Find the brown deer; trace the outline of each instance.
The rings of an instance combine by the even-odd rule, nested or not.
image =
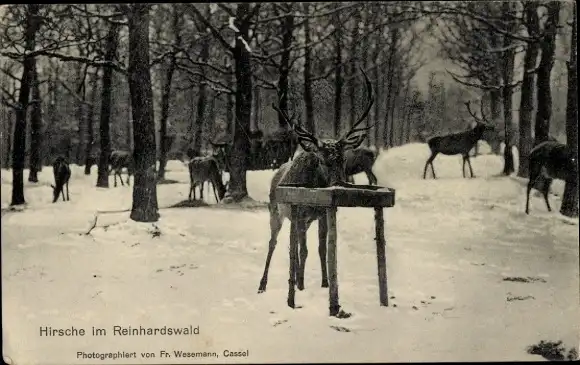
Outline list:
[[[54,175],[55,185],[50,185],[53,190],[53,204],[57,201],[60,194],[62,193],[62,201],[70,201],[68,184],[71,175],[71,171],[68,162],[66,158],[62,156],[58,156],[53,163],[53,171]],[[66,185],[66,198],[65,200],[64,188]]]
[[[200,186],[200,197],[203,201],[203,187],[205,182],[208,181],[212,184],[215,198],[217,203],[222,200],[226,192],[226,188],[222,180],[222,175],[219,168],[217,160],[211,156],[199,156],[193,158],[188,162],[188,166],[190,178],[190,185],[189,200],[196,199],[195,187]]]
[[[332,139],[323,140],[316,137],[301,127],[293,123],[290,118],[275,105],[271,105],[284,119],[297,135],[298,142],[304,151],[282,165],[273,176],[270,188],[270,200],[269,205],[271,234],[264,272],[259,285],[258,294],[266,290],[268,274],[271,259],[277,243],[277,238],[285,218],[291,219],[291,206],[286,204],[279,204],[275,199],[276,188],[280,185],[290,184],[296,186],[315,188],[322,188],[337,185],[348,185],[345,181],[346,177],[345,168],[345,151],[357,148],[363,142],[367,135],[366,131],[373,126],[363,127],[358,127],[366,118],[374,101],[371,84],[366,74],[361,70],[365,79],[369,102],[363,114],[347,133],[338,140]],[[326,212],[324,208],[311,206],[307,207],[301,206],[298,210],[299,222],[294,222],[299,228],[298,238],[300,252],[293,264],[297,268],[295,277],[291,277],[289,284],[292,289],[296,283],[299,290],[304,290],[304,278],[305,264],[308,253],[306,242],[306,233],[314,220],[318,220],[319,254],[322,273],[322,287],[328,287],[328,279],[326,261],[326,249],[327,229]],[[294,308],[294,302],[289,299],[287,304]]]
[[[372,168],[376,160],[377,155],[373,149],[364,146],[355,149],[346,151],[345,154],[345,172],[347,176],[347,182],[354,183],[353,175],[363,172],[366,174],[370,185],[377,185],[377,179],[372,170]]]
[[[114,173],[114,187],[117,187],[117,174],[123,187],[124,185],[121,174],[123,168],[127,168],[127,184],[129,185],[130,181],[130,177],[134,172],[134,164],[133,157],[131,153],[127,151],[115,150],[111,152],[109,160],[110,167],[109,174],[112,170]]]
[[[465,179],[465,165],[467,161],[469,167],[471,178],[475,177],[471,166],[469,153],[481,138],[484,132],[489,131],[495,131],[494,127],[486,123],[486,119],[482,111],[482,119],[478,118],[470,109],[470,101],[464,102],[471,116],[475,119],[476,123],[475,127],[467,131],[430,138],[427,143],[431,151],[431,155],[426,162],[424,169],[423,179],[425,179],[428,165],[430,165],[434,180],[436,177],[433,165],[433,161],[439,153],[446,155],[454,155],[461,154],[463,159],[462,172]]]
[[[548,196],[553,179],[557,179],[567,181],[575,181],[572,179],[577,179],[578,171],[577,157],[568,146],[553,140],[548,140],[538,144],[530,151],[529,160],[529,172],[530,174],[526,194],[526,214],[529,214],[529,204],[530,192],[532,188],[538,189],[543,195],[548,211],[551,211]]]

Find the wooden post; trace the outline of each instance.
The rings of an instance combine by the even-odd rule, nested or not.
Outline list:
[[[329,306],[330,316],[337,316],[340,310],[338,292],[337,267],[337,229],[336,218],[337,206],[332,206],[327,208],[327,219],[328,233],[327,242],[328,246],[327,251],[328,273],[329,279]]]
[[[289,256],[289,284],[287,302],[288,306],[295,309],[295,292],[296,276],[298,268],[297,266],[298,252],[298,208],[300,208],[296,205],[291,205],[291,222],[290,233]]]
[[[388,291],[387,284],[386,261],[385,245],[386,245],[384,233],[384,226],[383,207],[375,207],[375,216],[376,244],[377,256],[378,274],[379,290],[380,306],[388,306]]]

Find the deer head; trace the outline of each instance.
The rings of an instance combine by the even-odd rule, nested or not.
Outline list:
[[[340,139],[320,139],[298,125],[292,122],[293,118],[289,118],[277,105],[272,105],[273,109],[280,113],[283,118],[296,134],[298,142],[305,152],[314,154],[319,159],[319,164],[328,174],[329,186],[344,183],[346,179],[345,170],[345,163],[344,152],[351,149],[357,148],[364,140],[368,136],[366,131],[373,126],[363,127],[358,127],[366,118],[374,102],[372,91],[372,86],[365,72],[361,69],[364,77],[368,95],[368,105],[363,113],[349,131],[343,135]]]

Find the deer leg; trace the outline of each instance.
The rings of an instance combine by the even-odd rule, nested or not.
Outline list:
[[[63,186],[61,189],[61,193],[63,202],[67,200],[65,198],[64,183]]]
[[[321,287],[328,288],[328,282],[327,259],[327,234],[328,228],[326,215],[324,215],[318,219],[318,230],[319,246],[318,248],[321,267],[322,276]]]
[[[432,175],[433,173],[433,178],[436,178],[433,166],[433,161],[437,155],[439,153],[435,152],[432,152],[432,154],[427,161],[425,165],[424,170],[423,179],[425,179],[428,165],[431,165]]]
[[[299,222],[298,207],[296,206],[292,206],[291,221],[290,237],[289,254],[289,274],[287,304],[290,308],[295,308],[295,296],[296,274],[298,270],[297,263],[298,265],[298,240],[299,230],[298,226]]]
[[[68,201],[70,200],[69,193],[68,180],[66,183],[67,202]]]
[[[465,175],[465,171],[466,157],[465,155],[462,155],[462,172],[463,178],[467,177]]]
[[[550,205],[548,197],[550,189],[551,184],[553,179],[545,177],[544,182],[542,189],[543,196],[546,203],[547,208],[550,213],[552,211]]]
[[[526,214],[529,214],[529,204],[530,192],[533,186],[535,178],[534,180],[532,177],[531,175],[527,185],[526,198],[526,206],[525,210]]]
[[[304,290],[305,286],[304,285],[305,269],[307,257],[308,256],[307,239],[306,234],[310,225],[312,221],[308,222],[301,219],[297,228],[298,232],[299,248],[300,252],[299,257],[299,269],[297,275],[297,286],[299,290]]]
[[[471,165],[469,156],[467,154],[466,158],[466,162],[467,161],[470,172],[471,178],[473,178],[476,176],[473,173],[472,167]]]
[[[121,169],[117,171],[117,173],[119,177],[119,179],[123,187],[125,185],[123,181],[121,173],[122,171],[122,169]]]
[[[271,235],[269,243],[269,247],[264,270],[263,275],[260,282],[258,293],[266,291],[268,276],[269,268],[271,261],[271,259],[277,244],[277,238],[281,229],[283,221],[283,218],[280,217],[278,213],[278,207],[275,205],[274,207],[270,207],[270,223]]]
[[[190,182],[190,188],[188,198],[188,200],[192,201],[190,200],[192,200],[192,196],[194,193],[194,186],[193,182]]]
[[[116,170],[113,171],[114,179],[114,187],[117,187],[117,179]]]
[[[370,170],[365,172],[369,181],[369,185],[377,185],[378,183],[377,179],[373,172]]]
[[[126,180],[128,186],[130,186],[130,175],[131,177],[129,169],[127,169],[127,176],[128,174],[127,178],[127,182]]]
[[[216,199],[216,203],[219,203],[219,199],[216,191],[215,185],[216,184],[212,183],[211,182],[213,190],[215,199]]]

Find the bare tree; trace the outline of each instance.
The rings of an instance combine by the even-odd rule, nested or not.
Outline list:
[[[36,65],[36,59],[34,59],[34,65],[32,71],[32,97],[31,104],[32,102],[31,119],[31,128],[30,159],[29,163],[30,167],[28,181],[33,182],[38,182],[38,172],[41,171],[42,166],[40,152],[41,154],[42,142],[42,121],[41,98],[38,73]]]
[[[535,126],[535,138],[536,144],[549,138],[550,122],[552,112],[552,103],[550,79],[554,61],[555,48],[556,46],[555,41],[559,20],[559,14],[561,6],[561,1],[550,1],[547,5],[547,17],[540,43],[541,51],[541,55],[537,73],[537,106]]]
[[[114,69],[110,66],[105,64],[103,72],[101,94],[100,129],[100,156],[98,166],[97,187],[105,188],[109,188],[109,159],[111,151],[110,130],[111,98],[112,82]],[[105,62],[112,62],[115,60],[118,46],[118,41],[119,25],[116,23],[110,23],[106,40],[105,57]]]
[[[533,73],[537,60],[539,52],[539,41],[531,41],[527,43],[524,59],[524,70],[522,82],[519,117],[519,134],[518,151],[519,157],[518,176],[527,178],[529,174],[529,155],[533,144],[532,131],[532,116],[534,109],[534,105],[535,73]],[[524,4],[524,23],[527,29],[528,35],[533,38],[537,38],[540,32],[540,21],[538,13],[538,3],[533,1],[526,1]]]
[[[573,3],[573,16],[571,42],[570,59],[567,63],[568,73],[568,88],[566,118],[566,131],[567,145],[573,156],[578,156],[578,111],[577,96],[578,94],[577,85],[577,14],[576,3]],[[578,217],[579,213],[578,188],[578,175],[575,174],[573,179],[566,182],[560,212],[564,215],[570,217]],[[576,158],[576,165],[578,164]]]
[[[133,203],[130,218],[135,221],[142,222],[152,222],[157,221],[159,217],[156,187],[157,180],[156,175],[156,158],[155,129],[153,109],[153,97],[151,83],[149,53],[149,27],[150,23],[149,4],[131,4],[128,9],[129,27],[129,81],[134,129],[134,149],[135,173],[133,191]]]

